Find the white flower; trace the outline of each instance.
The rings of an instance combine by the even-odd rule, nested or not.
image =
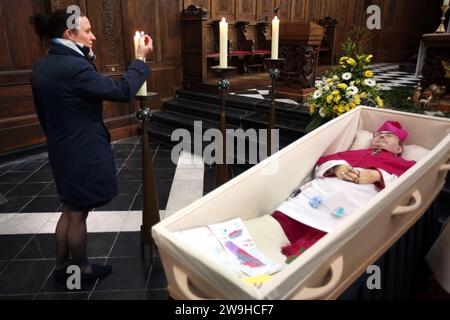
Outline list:
[[[323,118],[327,117],[326,116],[326,110],[325,108],[321,108],[319,111],[319,115]]]
[[[338,81],[339,79],[340,78],[336,75],[334,75],[332,79],[335,81]]]
[[[325,83],[321,80],[319,80],[315,82],[315,87],[319,89],[322,88],[322,87]]]
[[[370,87],[375,87],[377,83],[376,82],[375,80],[371,79],[366,79],[365,81],[364,79],[364,84]]]
[[[330,87],[327,85],[325,86],[321,89],[325,92],[326,92],[330,91]]]
[[[359,89],[358,88],[354,86],[350,86],[347,90],[347,93],[353,96],[354,95],[358,94],[359,93]]]
[[[322,91],[320,90],[318,90],[314,92],[314,96],[313,94],[314,99],[317,99],[321,97],[322,95]]]
[[[346,74],[345,72],[342,76],[342,79],[347,81],[351,79],[352,78],[352,74],[348,72]]]

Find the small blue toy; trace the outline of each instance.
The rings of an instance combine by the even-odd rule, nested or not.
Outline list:
[[[341,207],[337,209],[336,208],[335,215],[340,218],[344,217],[345,213],[345,209]]]
[[[312,208],[317,209],[319,208],[322,203],[322,201],[321,197],[317,196],[316,196],[312,198],[309,203]]]

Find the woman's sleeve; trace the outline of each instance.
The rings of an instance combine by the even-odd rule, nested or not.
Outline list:
[[[120,80],[114,80],[96,71],[94,67],[88,63],[84,63],[75,67],[75,69],[69,77],[70,87],[78,94],[87,98],[99,99],[116,102],[127,102],[131,101],[149,76],[151,71],[143,61],[135,60],[129,67],[127,71]]]

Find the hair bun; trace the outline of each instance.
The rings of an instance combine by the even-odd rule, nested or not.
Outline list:
[[[37,14],[32,17],[32,23],[35,29],[37,34],[42,37],[45,37],[49,35],[50,31],[50,18],[47,16],[41,14]]]

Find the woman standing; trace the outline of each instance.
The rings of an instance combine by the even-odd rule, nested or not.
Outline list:
[[[77,29],[69,29],[68,20],[74,18],[64,10],[58,10],[48,17],[40,15],[33,18],[36,33],[51,43],[48,54],[33,67],[32,78],[32,86],[36,111],[47,139],[49,157],[59,196],[64,205],[64,209],[56,230],[57,263],[54,273],[55,280],[65,280],[70,253],[72,257],[72,263],[80,267],[82,274],[82,280],[92,280],[104,278],[112,272],[111,266],[90,265],[87,256],[87,233],[86,220],[91,210],[109,203],[118,193],[115,165],[110,143],[111,137],[103,122],[103,101],[130,102],[150,75],[150,70],[143,61],[147,54],[153,50],[153,42],[149,36],[145,36],[145,43],[140,45],[137,51],[137,59],[132,62],[122,79],[115,81],[99,73],[93,63],[95,56],[92,50],[96,38],[92,32],[90,22],[86,16],[77,17]]]

